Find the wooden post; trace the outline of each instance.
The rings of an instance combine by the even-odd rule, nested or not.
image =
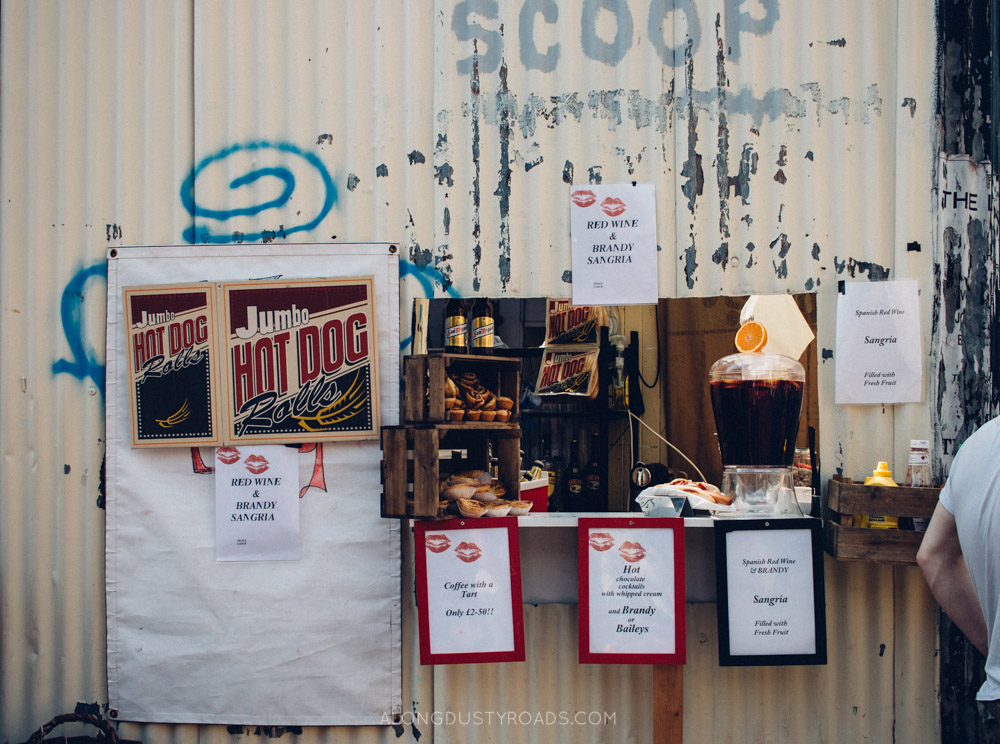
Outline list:
[[[654,744],[683,744],[683,665],[654,665],[653,738]]]

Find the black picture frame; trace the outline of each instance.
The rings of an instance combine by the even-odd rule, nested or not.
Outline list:
[[[823,538],[821,520],[807,518],[748,518],[716,520],[715,525],[719,666],[734,666],[826,665],[827,661],[826,604],[825,597]],[[755,615],[755,607],[739,598],[734,599],[730,590],[730,561],[736,562],[735,569],[746,572],[747,577],[761,577],[761,585],[774,587],[781,573],[764,573],[788,568],[800,584],[796,591],[811,590],[814,632],[814,649],[810,652],[792,650],[788,653],[775,652],[774,634],[779,630],[769,625],[758,632],[763,633],[760,651],[748,650],[742,640],[734,650],[732,642],[734,628],[742,633]],[[758,532],[761,541],[779,548],[782,538],[801,543],[801,537],[792,534],[804,531],[808,533],[808,548],[793,555],[780,558],[761,555],[757,558],[747,558],[731,548],[731,540],[749,538],[748,531]],[[790,558],[796,563],[806,556],[811,560],[811,571],[803,577],[803,571],[788,567]],[[788,601],[787,595],[761,596],[754,594],[753,602],[760,600]],[[755,624],[774,622],[767,620],[754,620]],[[739,586],[739,592],[746,592],[745,586]],[[769,604],[769,611],[773,611],[774,604]]]

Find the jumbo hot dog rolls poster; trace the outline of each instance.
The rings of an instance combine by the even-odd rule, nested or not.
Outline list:
[[[133,446],[217,446],[251,442],[276,444],[376,438],[379,418],[373,285],[370,277],[130,287],[124,288],[126,337],[129,353]]]
[[[225,316],[226,344],[227,439],[231,442],[299,442],[375,438],[378,426],[374,297],[370,277],[298,281],[229,283],[222,286]]]
[[[123,291],[132,420],[132,442],[135,447],[172,445],[207,446],[219,444],[221,440],[214,403],[217,398],[217,380],[215,355],[214,288],[210,283],[190,286],[153,287],[129,287]]]

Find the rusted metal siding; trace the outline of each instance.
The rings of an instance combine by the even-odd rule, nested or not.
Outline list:
[[[944,4],[928,0],[849,0],[828,5],[770,0],[586,0],[351,2],[177,2],[6,2],[0,5],[2,196],[0,203],[0,449],[3,459],[0,499],[0,740],[19,741],[58,712],[106,701],[102,497],[104,254],[108,245],[296,241],[393,241],[402,245],[402,318],[417,295],[569,296],[569,185],[636,181],[656,185],[660,294],[665,297],[804,291],[817,294],[822,474],[862,475],[877,457],[903,467],[908,439],[934,431],[935,399],[888,409],[832,404],[837,282],[915,277],[919,281],[928,378],[939,357],[931,342],[937,315],[935,192],[939,122],[935,109],[935,12]],[[777,740],[805,727],[813,740],[937,741],[934,607],[915,570],[827,562],[826,590],[831,664],[816,669],[719,670],[713,605],[690,605],[684,699],[686,737],[692,741]],[[296,738],[312,741],[481,740],[650,740],[653,675],[647,667],[596,668],[577,664],[574,606],[525,607],[529,664],[498,667],[419,667],[409,552],[404,564],[404,702],[415,712],[614,712],[615,723],[574,727],[464,726],[406,721],[386,729],[303,729]],[[150,742],[230,741],[255,731],[215,726],[121,724],[122,736]],[[949,150],[978,155],[975,121]],[[633,308],[627,322],[649,336],[652,316]],[[967,53],[944,50],[957,71]]]

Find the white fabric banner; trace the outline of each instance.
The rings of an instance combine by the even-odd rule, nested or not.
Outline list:
[[[280,277],[374,276],[382,425],[399,423],[398,258],[384,245],[247,245],[235,246],[190,246],[116,249],[109,254],[107,370],[107,545],[106,549],[109,701],[119,720],[258,725],[375,725],[401,712],[400,550],[398,521],[380,518],[380,449],[378,441],[335,442],[297,452],[301,522],[301,561],[216,562],[213,449],[131,449],[127,374],[122,358],[124,341],[122,287],[135,285]]]

